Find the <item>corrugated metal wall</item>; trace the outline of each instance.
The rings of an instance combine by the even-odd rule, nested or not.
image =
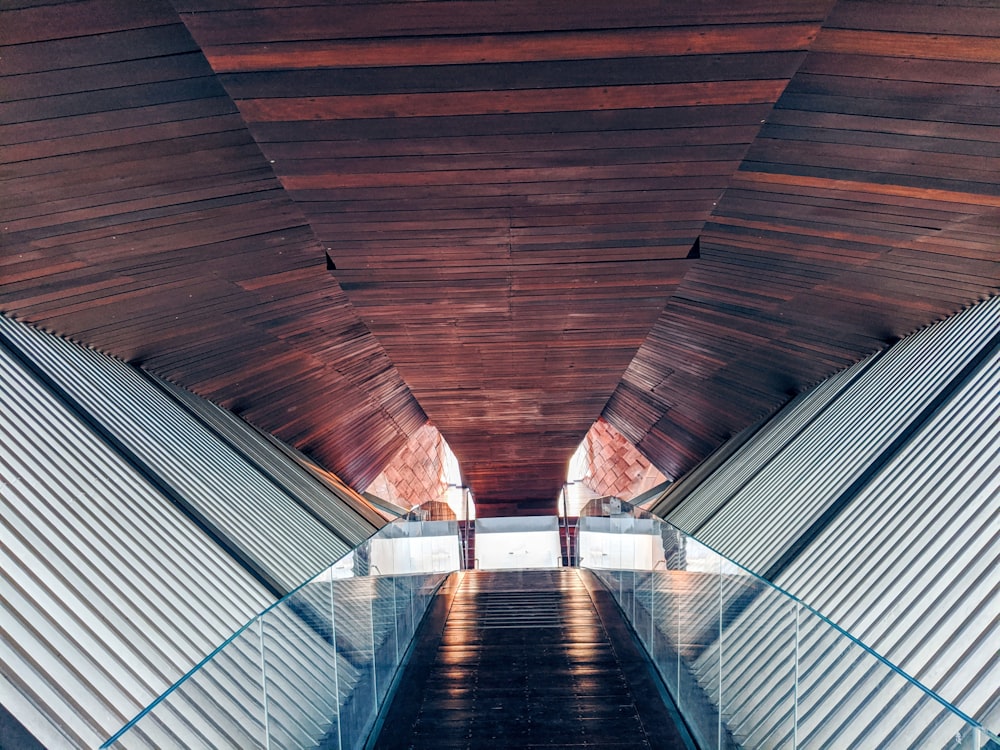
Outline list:
[[[795,402],[743,446],[668,515],[668,519],[740,563],[775,581],[995,732],[1000,726],[1000,585],[1000,350],[1000,297],[995,297],[901,341],[882,355],[848,370]],[[818,703],[816,716],[855,716],[854,723],[817,717],[813,738],[820,743],[875,742],[880,730],[877,715],[882,702],[846,664],[822,677],[845,686]],[[750,687],[727,707],[734,724],[759,714],[771,698],[760,685]],[[765,658],[765,644],[726,644],[728,652]],[[760,617],[757,603],[749,602],[740,617]],[[861,714],[873,716],[859,725]]]
[[[0,463],[2,496],[0,694],[2,705],[48,747],[96,747],[276,597],[317,573],[372,533],[384,520],[348,489],[314,475],[276,442],[222,409],[114,359],[0,316]]]
[[[392,676],[432,592],[447,573],[396,577],[357,577],[311,581],[251,623],[201,667],[106,746],[115,750],[164,750],[171,747],[186,750],[295,750],[308,747],[355,748],[362,745],[380,707],[388,697]]]
[[[995,351],[978,372],[881,472],[775,582],[814,606],[879,653],[995,731],[1000,729],[1000,456],[1000,351]]]
[[[236,451],[261,470],[276,484],[301,503],[332,531],[353,547],[372,535],[384,522],[358,494],[343,491],[337,495],[298,463],[275,449],[275,445],[252,427],[232,413],[169,382],[151,375],[151,379],[214,431]]]
[[[109,447],[20,365],[7,349],[0,346],[0,461],[2,465],[2,617],[0,701],[48,747],[96,747],[273,598],[245,569],[214,543],[181,511]]]
[[[900,341],[891,351],[871,362],[854,366],[864,368],[848,390],[834,398],[828,397],[851,373],[851,369],[815,389],[818,412],[814,412],[811,398],[795,402],[789,418],[756,436],[666,518],[737,562],[763,574],[773,567],[799,540],[858,480],[866,481],[866,471],[902,438],[909,439],[908,433],[963,368],[971,364],[1000,328],[1000,298],[996,298]]]
[[[277,594],[284,594],[323,569],[354,546],[336,534],[284,488],[271,479],[128,364],[0,317],[0,332],[83,411],[87,419],[108,433],[107,437],[159,480],[161,489],[176,496]]]
[[[722,465],[701,481],[683,502],[664,518],[693,535],[714,516],[799,434],[871,363],[871,357],[827,379],[807,394],[800,394],[762,428],[752,439],[745,443]],[[652,512],[659,513],[668,503],[657,503]]]

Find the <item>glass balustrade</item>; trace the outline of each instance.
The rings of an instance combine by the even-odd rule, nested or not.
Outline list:
[[[590,568],[614,594],[701,748],[927,747],[1000,750],[1000,741],[995,735],[797,599],[663,521],[617,502],[596,505],[597,512],[580,518],[578,543],[581,565]],[[456,522],[399,522],[389,525],[328,569],[252,620],[104,744],[101,748],[361,748],[365,743],[415,631],[439,584],[460,565]]]
[[[307,582],[250,621],[196,667],[101,746],[118,750],[137,748],[231,748],[238,750],[316,747],[332,750],[362,748],[422,617],[440,583],[460,565],[457,522],[397,522],[389,524],[327,570]]]
[[[611,591],[655,665],[693,736],[702,748],[959,748],[1000,750],[1000,739],[802,602],[658,518],[616,501],[597,501],[579,521],[580,565],[591,569]]]

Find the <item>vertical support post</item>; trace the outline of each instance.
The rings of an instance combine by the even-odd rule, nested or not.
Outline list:
[[[334,707],[336,711],[337,731],[337,750],[343,746],[342,726],[340,714],[339,666],[339,654],[337,646],[337,638],[335,608],[335,581],[331,578],[329,583],[330,589],[330,610],[331,638],[333,650],[333,659]]]
[[[462,485],[463,511],[462,555],[461,568],[467,569],[471,566],[469,558],[469,539],[470,533],[469,522],[469,505],[468,488]]]
[[[375,581],[372,577],[369,599],[371,646],[371,655],[374,709],[376,717],[379,711],[378,683],[377,668],[374,637],[375,635],[375,626],[374,603],[375,597],[374,593],[375,585]]]
[[[650,626],[648,640],[648,647],[650,655],[654,656],[654,646],[655,618],[654,614],[655,608],[655,570],[651,570],[649,574],[649,604]]]
[[[719,639],[718,709],[717,736],[717,747],[722,750],[723,744],[723,735],[724,681],[723,677],[724,663],[724,631],[723,602],[724,596],[723,589],[724,580],[722,572],[722,561],[720,557],[719,564],[719,588],[718,611]]]
[[[397,578],[391,575],[389,578],[392,584],[393,600],[393,626],[395,630],[395,663],[398,667],[400,663],[399,642],[400,633],[399,626],[400,619],[397,611],[396,588]]]
[[[575,567],[575,564],[570,535],[568,509],[568,501],[567,484],[564,482],[562,486],[563,514],[563,519],[564,535],[566,547],[566,564],[570,567]]]
[[[681,678],[681,658],[683,643],[682,645],[681,618],[681,607],[676,605],[679,598],[676,587],[672,587],[672,593],[675,599],[675,605],[673,608],[676,618],[676,653],[677,657],[676,661],[677,667],[676,673],[677,699],[676,701],[678,709],[683,714],[681,703],[683,692],[680,687],[682,685]]]
[[[263,708],[264,748],[269,750],[270,746],[269,713],[266,668],[264,625],[263,617],[258,617],[258,630],[260,649],[260,661]]]
[[[650,574],[650,621],[649,652],[654,664],[657,664],[656,654],[656,571],[655,568]]]
[[[795,645],[793,691],[793,750],[798,747],[798,728],[799,722],[798,718],[799,698],[800,654],[800,616],[801,604],[795,601],[794,605],[795,627]]]

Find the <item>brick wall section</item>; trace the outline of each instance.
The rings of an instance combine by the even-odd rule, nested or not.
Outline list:
[[[583,481],[600,496],[616,496],[628,501],[656,485],[666,481],[666,477],[658,470],[623,436],[601,417],[591,428],[585,438],[588,468]]]
[[[407,442],[396,454],[385,469],[366,490],[384,499],[407,508],[432,501],[443,500],[447,490],[447,482],[445,478],[445,444],[439,430],[428,422],[411,435]]]
[[[428,423],[415,432],[386,468],[366,490],[387,500],[407,508],[445,499],[447,491],[447,482],[445,478],[445,458],[446,444],[436,427]],[[588,468],[582,482],[598,496],[612,495],[628,500],[667,480],[627,439],[602,418],[595,423],[585,437]]]

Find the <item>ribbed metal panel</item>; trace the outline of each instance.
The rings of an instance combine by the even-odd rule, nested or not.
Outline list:
[[[967,722],[927,693],[915,688],[904,676],[869,654],[814,614],[769,590],[757,597],[699,657],[691,669],[713,704],[722,707],[725,723],[741,745],[751,747],[864,748],[912,747],[916,748],[981,747],[976,744],[952,744],[958,734],[971,741]]]
[[[337,683],[347,678],[357,680],[359,671],[316,632],[324,628],[312,626],[283,606],[271,611],[263,623],[258,618],[175,690],[167,695],[129,731],[110,746],[118,750],[200,750],[313,747],[331,729],[336,737],[338,706]],[[330,615],[329,583],[324,591],[313,592],[325,599],[325,614]]]
[[[220,435],[261,468],[287,492],[333,529],[335,533],[353,547],[373,534],[377,527],[363,517],[342,497],[336,494],[296,462],[275,448],[274,444],[265,438],[252,427],[232,413],[172,383],[150,375],[157,383]],[[360,498],[355,503],[363,503]]]
[[[661,485],[650,490],[647,494],[653,496],[644,503],[639,502],[639,498],[634,498],[631,504],[655,514],[663,519],[696,491],[703,481],[724,465],[733,454],[760,431],[776,415],[772,414],[745,428],[731,437],[717,449],[679,480],[665,487]]]
[[[331,532],[296,501],[225,444],[186,411],[127,364],[0,316],[0,330],[93,418],[125,446],[269,578],[288,591],[326,567],[352,548]]]
[[[752,570],[764,571],[777,561],[855,480],[863,476],[873,462],[929,406],[961,369],[970,363],[1000,328],[1000,298],[994,298],[903,340],[864,371],[850,389],[834,401],[783,450],[762,468],[721,510],[698,530],[697,537]]]
[[[726,462],[707,478],[672,512],[664,518],[689,534],[694,534],[779,453],[813,420],[870,364],[872,358],[868,358],[828,378],[811,391],[797,396],[756,435],[733,454]]]
[[[296,749],[309,747],[360,748],[388,692],[395,671],[431,594],[446,574],[433,574],[429,576],[359,577],[311,582],[253,621],[221,649],[108,745],[112,750],[211,750]]]
[[[276,449],[294,462],[301,468],[338,496],[349,500],[358,494],[338,476],[322,466],[298,449],[279,440],[265,431],[259,433],[267,440],[273,444]],[[406,515],[408,511],[383,500],[377,505],[365,494],[360,496],[364,502],[353,506],[356,511],[374,526],[381,528],[389,522]]]
[[[0,502],[2,509],[0,636],[0,701],[48,747],[95,747],[270,601],[267,591],[94,434],[0,346]],[[15,327],[5,319],[5,331]]]
[[[1000,352],[995,352],[975,375],[850,505],[850,512],[840,515],[777,582],[812,605],[867,644],[994,731],[1000,730],[1000,592],[997,576],[1000,561]]]
[[[775,581],[995,733],[1000,727],[1000,599],[996,575],[1000,561],[1000,354],[994,346],[1000,326],[1000,298],[995,298],[905,340],[870,365],[841,396],[816,413],[816,417],[701,529],[698,537],[749,566],[763,569],[812,525],[822,509],[852,486],[848,502],[793,555]],[[734,622],[699,655],[693,672],[713,700],[723,701],[726,724],[741,741],[764,746],[792,746],[791,717],[787,712],[789,679],[793,676],[798,697],[797,746],[822,747],[945,747],[964,740],[962,721],[929,697],[912,690],[901,674],[890,678],[858,649],[847,648],[818,618],[804,610],[778,612],[770,599],[760,596],[733,608]],[[776,674],[773,665],[787,662],[775,655],[790,627],[798,634],[796,675]],[[726,465],[710,481],[721,483],[744,468]],[[779,618],[771,628],[752,625],[773,616]],[[769,438],[766,428],[745,447]],[[701,485],[686,502],[704,491]]]

